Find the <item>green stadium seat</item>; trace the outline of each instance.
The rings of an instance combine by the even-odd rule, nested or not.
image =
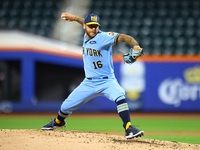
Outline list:
[[[54,1],[54,0],[43,1],[39,0],[25,0],[27,1],[19,0],[1,0],[0,7],[0,18],[1,16],[0,24],[0,28],[4,27],[12,29],[18,29],[33,33],[42,35],[47,36],[51,35],[51,31],[53,30],[53,25],[55,22],[60,5],[61,0]],[[37,32],[37,30],[39,31],[41,32]]]
[[[103,5],[100,5],[100,9],[98,11],[100,15],[102,20],[102,26],[105,25],[105,29],[103,26],[101,28],[106,30],[108,26],[108,28],[115,31],[127,33],[133,36],[140,41],[143,46],[147,48],[149,53],[158,54],[164,54],[168,55],[177,53],[179,54],[183,54],[188,52],[186,47],[188,46],[192,47],[191,49],[195,50],[197,46],[196,42],[184,43],[188,39],[193,39],[192,37],[196,38],[198,42],[198,38],[200,38],[200,21],[198,18],[200,17],[200,13],[199,9],[200,5],[200,1],[196,0],[185,1],[173,0],[139,0],[141,1],[133,0],[129,0],[125,1],[119,0],[118,1],[112,0],[103,0]],[[97,4],[95,7],[89,9],[95,10],[99,8]],[[100,0],[96,0],[98,1],[100,4]],[[118,23],[115,23],[117,19]],[[96,3],[96,1],[91,2]],[[106,23],[103,23],[105,21],[106,19]],[[195,51],[194,54],[198,52]],[[152,42],[151,44],[148,42]],[[122,12],[122,14],[119,13]]]
[[[200,0],[185,0],[181,1],[177,0],[139,0],[141,1],[133,0],[92,0],[89,6],[89,11],[98,14],[101,19],[101,25],[100,29],[106,31],[112,31],[125,33],[133,36],[142,44],[145,49],[148,49],[148,53],[157,55],[164,54],[168,55],[175,54],[187,54],[191,55],[195,54],[199,54],[200,24]],[[36,0],[1,0],[0,5],[0,27],[17,28],[30,32],[44,36],[51,36],[51,32],[56,19],[60,4],[61,4],[62,0],[50,0],[46,1]]]

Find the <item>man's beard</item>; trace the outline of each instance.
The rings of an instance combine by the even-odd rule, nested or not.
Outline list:
[[[87,35],[88,35],[89,38],[94,38],[96,35],[96,33],[92,33],[92,34],[87,31],[88,30],[85,30]]]

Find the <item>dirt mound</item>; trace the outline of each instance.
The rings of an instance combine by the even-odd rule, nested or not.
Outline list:
[[[44,131],[40,130],[30,130],[32,129],[24,130],[18,130],[2,129],[0,132],[0,150],[23,150],[21,149],[28,150],[53,150],[57,149],[62,150],[134,150],[161,150],[159,149],[166,150],[173,150],[177,149],[186,150],[200,150],[200,145],[181,143],[165,141],[154,140],[152,139],[138,138],[127,140],[122,136],[106,134],[101,133],[87,132],[74,131],[62,130]]]

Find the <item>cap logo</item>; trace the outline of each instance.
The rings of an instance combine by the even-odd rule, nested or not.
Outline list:
[[[97,19],[97,16],[91,16],[91,21],[95,21],[96,23]]]

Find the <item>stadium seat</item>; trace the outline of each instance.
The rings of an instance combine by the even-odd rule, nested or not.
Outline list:
[[[141,43],[145,49],[148,49],[148,54],[168,54],[166,55],[175,54],[191,54],[189,55],[199,54],[200,24],[200,0],[185,0],[181,1],[177,0],[139,0],[141,1],[133,0],[91,0],[89,7],[89,12],[95,13],[99,15],[101,19],[101,25],[100,29],[106,31],[113,31],[131,35]],[[63,0],[50,0],[46,1],[38,0],[1,0],[0,5],[0,28],[13,28],[22,30],[45,36],[50,36],[55,22],[60,5]]]
[[[100,13],[102,25],[106,26],[100,28],[107,30],[107,26],[111,30],[118,31],[122,31],[131,35],[140,41],[145,49],[148,49],[148,54],[167,54],[165,55],[178,54],[180,55],[185,54],[198,54],[200,33],[200,19],[199,21],[200,13],[199,9],[200,7],[200,0],[191,0],[189,1],[185,0],[180,2],[179,0],[139,0],[141,1],[133,0],[129,0],[125,1],[121,0],[116,1],[114,0],[104,0],[100,1],[103,3],[98,11]],[[96,7],[89,8],[95,11],[95,10],[99,8],[97,4]],[[189,43],[187,39],[192,39]],[[96,3],[96,1],[92,1],[92,3]],[[99,4],[100,0],[97,0]],[[106,23],[102,22],[106,21]],[[94,4],[91,5],[94,6]]]
[[[54,0],[43,1],[39,0],[25,0],[27,1],[19,0],[1,0],[0,7],[0,15],[1,19],[0,24],[0,28],[2,27],[12,29],[18,29],[37,34],[44,36],[47,36],[51,35],[51,31],[53,30],[53,25],[57,16],[56,12],[57,13],[60,6],[61,0],[54,1]]]

